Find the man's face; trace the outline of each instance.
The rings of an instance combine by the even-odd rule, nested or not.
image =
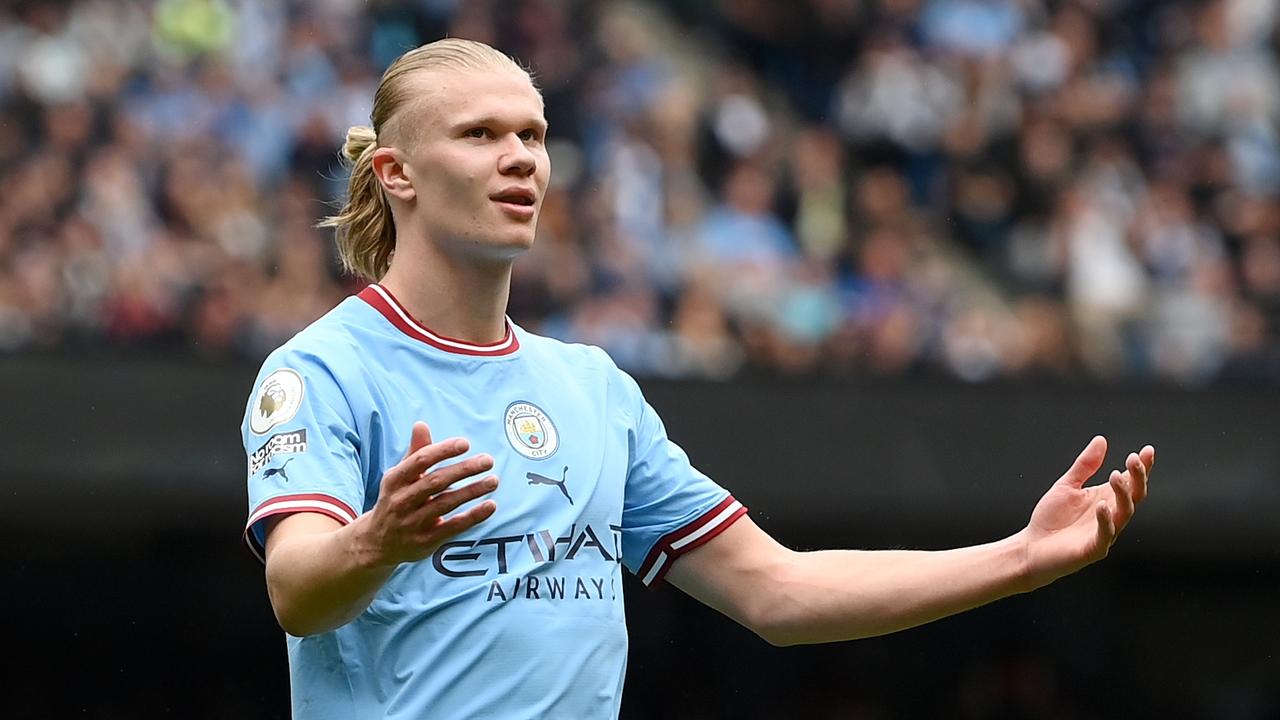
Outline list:
[[[399,114],[396,134],[405,154],[404,171],[415,191],[409,223],[444,251],[491,259],[510,259],[532,246],[537,220],[550,175],[550,163],[545,144],[546,123],[541,98],[525,74],[514,70],[420,71],[406,79],[412,84],[415,99]]]

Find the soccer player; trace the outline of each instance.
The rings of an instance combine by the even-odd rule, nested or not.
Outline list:
[[[1039,502],[1024,530],[991,544],[946,551],[790,551],[757,527],[727,491],[690,465],[634,382],[597,348],[565,344],[526,332],[504,317],[513,260],[530,247],[550,173],[542,98],[526,72],[502,53],[482,44],[452,38],[411,50],[391,65],[376,91],[371,126],[351,129],[343,152],[352,165],[347,206],[332,219],[347,267],[375,281],[283,345],[264,362],[241,427],[249,461],[247,542],[265,561],[269,598],[288,639],[294,718],[610,718],[618,714],[627,650],[621,587],[622,565],[648,586],[665,579],[776,644],[826,642],[893,632],[1044,585],[1103,557],[1144,496],[1155,450],[1146,446],[1103,484],[1083,486],[1103,464],[1106,441],[1095,437]]]

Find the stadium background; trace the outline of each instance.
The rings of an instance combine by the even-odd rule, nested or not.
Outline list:
[[[378,2],[25,0],[0,7],[0,532],[6,551],[11,667],[5,673],[7,716],[274,718],[288,713],[284,649],[254,563],[237,544],[245,500],[236,426],[260,357],[356,286],[337,272],[329,238],[311,225],[343,187],[335,152],[346,126],[364,122],[379,72],[403,48],[447,34],[489,41],[531,63],[547,98],[555,173],[535,250],[518,265],[510,313],[528,329],[602,346],[635,374],[693,459],[753,508],[756,520],[793,546],[936,547],[988,540],[1019,527],[1039,493],[1095,431],[1121,449],[1152,441],[1162,452],[1153,497],[1108,562],[1044,590],[897,636],[821,648],[773,649],[672,591],[629,591],[632,643],[625,717],[1280,718],[1280,445],[1275,441],[1280,379],[1280,11],[1271,0],[949,0]]]

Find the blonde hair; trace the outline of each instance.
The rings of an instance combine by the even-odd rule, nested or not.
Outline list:
[[[398,113],[415,99],[407,79],[410,74],[423,70],[444,69],[463,71],[474,70],[516,70],[533,79],[528,71],[507,55],[484,43],[456,38],[447,38],[418,47],[401,55],[385,71],[375,92],[370,126],[353,126],[348,130],[342,152],[343,159],[350,168],[347,196],[340,213],[322,219],[317,227],[335,227],[339,254],[345,270],[375,281],[381,279],[388,269],[395,249],[396,233],[389,201],[373,170],[372,159],[381,135],[391,125],[390,135],[398,141],[394,122]]]

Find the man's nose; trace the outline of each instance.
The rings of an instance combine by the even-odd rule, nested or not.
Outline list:
[[[517,135],[511,134],[505,142],[507,146],[499,162],[499,168],[501,173],[525,176],[531,175],[537,170],[537,157]]]

